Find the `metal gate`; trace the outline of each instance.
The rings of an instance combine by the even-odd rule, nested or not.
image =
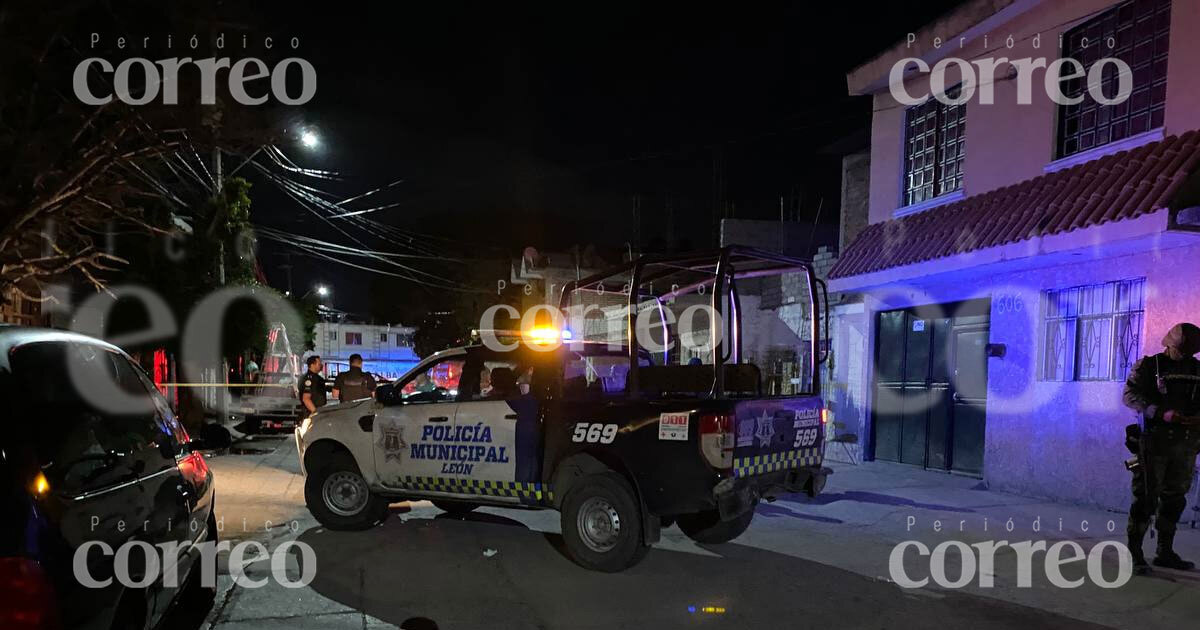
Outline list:
[[[879,459],[974,475],[982,475],[987,383],[987,351],[990,302],[986,299],[959,303],[918,307],[878,313],[875,365],[875,392],[872,415],[874,456]]]

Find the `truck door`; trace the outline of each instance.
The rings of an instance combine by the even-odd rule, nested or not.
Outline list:
[[[515,362],[488,360],[483,367],[482,387],[477,391],[469,392],[469,398],[459,403],[456,419],[460,440],[467,448],[455,453],[464,458],[454,464],[457,475],[462,477],[470,492],[509,503],[538,502],[542,497],[538,463],[540,428],[538,424],[538,401],[528,393],[530,368],[518,366]]]
[[[431,479],[443,476],[443,461],[441,457],[452,443],[457,405],[457,388],[464,361],[462,354],[435,360],[421,367],[404,382],[396,385],[400,392],[400,402],[384,407],[378,413],[373,427],[375,464],[381,483],[389,487],[421,489]]]

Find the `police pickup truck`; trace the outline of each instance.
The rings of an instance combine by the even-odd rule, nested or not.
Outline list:
[[[759,367],[741,358],[741,309],[735,279],[794,272],[807,281],[810,339],[821,339],[817,312],[819,283],[805,262],[754,250],[727,248],[702,255],[642,258],[618,269],[564,286],[563,303],[607,280],[632,288],[657,281],[669,301],[686,294],[706,295],[727,335],[714,335],[708,363],[683,364],[668,351],[655,356],[632,333],[625,344],[548,340],[544,333],[498,344],[480,344],[438,352],[390,386],[378,388],[376,397],[320,410],[296,429],[308,508],[321,524],[332,529],[365,529],[384,520],[390,501],[426,499],[450,513],[465,513],[481,505],[558,509],[566,550],[573,560],[588,569],[615,572],[636,564],[659,537],[660,528],[674,523],[697,542],[713,544],[733,540],[748,528],[759,500],[790,492],[820,493],[830,470],[823,467],[824,411],[813,369],[796,395],[765,395]],[[640,290],[629,290],[630,313],[657,307],[664,341],[671,332],[662,297]],[[823,361],[815,344],[805,344],[810,367]]]

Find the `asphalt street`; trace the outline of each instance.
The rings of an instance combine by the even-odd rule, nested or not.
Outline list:
[[[799,499],[761,505],[751,530],[736,542],[710,547],[697,545],[672,526],[644,562],[621,574],[596,574],[575,566],[563,553],[556,512],[486,508],[462,518],[451,517],[425,502],[395,504],[386,524],[365,532],[334,532],[318,526],[303,505],[303,481],[291,439],[270,438],[239,444],[237,453],[211,457],[218,484],[218,510],[226,541],[260,540],[270,548],[293,538],[308,544],[316,552],[317,570],[309,588],[286,589],[271,581],[259,589],[240,588],[223,576],[216,600],[198,627],[237,630],[256,628],[692,628],[911,628],[915,627],[1032,628],[1126,627],[1132,619],[1144,619],[1148,628],[1171,622],[1174,614],[1193,616],[1198,585],[1189,575],[1139,582],[1118,592],[1080,589],[1067,592],[1038,583],[1034,589],[901,589],[881,569],[893,544],[872,528],[893,521],[901,536],[907,515],[977,501],[978,507],[953,508],[960,515],[975,515],[995,493],[975,493],[966,481],[950,479],[946,488],[912,487],[912,497],[924,492],[945,494],[945,506],[915,499],[885,501],[881,492],[838,489],[835,478],[823,503],[811,504]],[[848,469],[842,479],[853,482],[865,466]],[[1106,601],[1125,617],[1091,604]],[[288,575],[301,573],[293,557]]]

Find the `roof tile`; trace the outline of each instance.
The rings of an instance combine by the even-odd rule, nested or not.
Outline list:
[[[1142,216],[1166,206],[1191,174],[1200,169],[1200,129],[1107,156],[909,216],[870,225],[848,246],[830,273],[830,278],[843,278],[1030,239]]]

